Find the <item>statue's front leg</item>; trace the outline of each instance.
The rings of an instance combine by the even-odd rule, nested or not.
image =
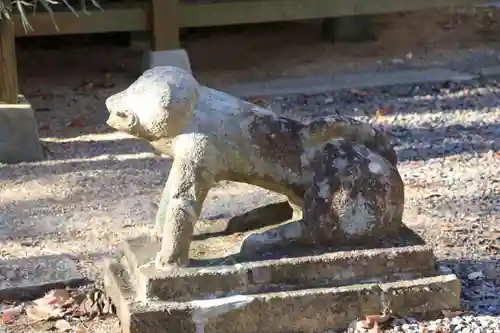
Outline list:
[[[161,200],[165,200],[164,213],[159,210],[158,215],[158,228],[163,223],[162,234],[162,242],[161,249],[156,258],[155,264],[158,269],[164,269],[174,266],[183,266],[187,265],[190,245],[195,225],[200,215],[204,201],[208,192],[214,183],[212,177],[206,176],[212,173],[203,171],[201,167],[194,166],[187,163],[174,161],[164,193],[167,196]],[[160,218],[164,216],[163,220]]]
[[[161,196],[159,205],[158,206],[158,210],[156,214],[155,221],[155,225],[153,231],[153,235],[158,238],[162,237],[163,230],[166,219],[167,210],[169,201],[170,191],[170,186],[169,182],[170,176],[168,178]]]
[[[155,224],[153,232],[153,235],[160,238],[163,230],[163,226],[165,222],[167,209],[168,205],[170,192],[171,182],[170,171],[168,178],[161,196],[159,205],[155,220]],[[151,146],[155,149],[155,153],[161,156],[165,155],[167,156],[171,156],[171,139],[161,139],[156,141],[150,142]]]

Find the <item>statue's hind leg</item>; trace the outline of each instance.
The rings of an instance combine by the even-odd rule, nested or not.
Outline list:
[[[282,248],[292,245],[290,244],[302,243],[305,234],[303,218],[303,199],[298,197],[295,193],[288,196],[288,203],[292,209],[292,218],[277,225],[271,221],[269,221],[269,225],[275,225],[262,231],[252,232],[245,237],[242,243],[240,251],[244,256],[251,256],[257,253],[261,253],[273,249]]]
[[[259,232],[254,232],[246,236],[242,243],[241,252],[244,256],[250,256],[270,250],[284,248],[292,246],[311,247],[325,245],[331,245],[332,235],[338,224],[338,216],[336,211],[331,207],[331,199],[333,192],[337,190],[334,176],[324,177],[322,182],[311,184],[306,192],[304,204],[305,209],[295,210],[297,219],[286,222],[272,228]],[[342,193],[338,193],[336,197],[342,196]]]
[[[308,246],[315,245],[314,236],[313,238],[308,225],[304,220],[303,199],[291,196],[288,202],[292,208],[293,214],[291,219],[278,225],[259,232],[253,232],[247,235],[243,240],[240,252],[245,256],[249,256],[275,249],[285,248],[293,245],[300,246]]]
[[[247,235],[244,239],[241,246],[240,253],[247,258],[257,254],[276,249],[285,248],[293,244],[302,243],[305,235],[305,226],[303,220],[299,220],[297,221],[286,222],[279,225],[260,232],[253,232]]]

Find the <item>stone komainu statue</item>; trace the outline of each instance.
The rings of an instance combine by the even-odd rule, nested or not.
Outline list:
[[[109,111],[108,126],[146,140],[161,153],[173,157],[173,162],[160,203],[154,231],[155,235],[162,238],[162,247],[156,258],[157,268],[187,264],[189,248],[194,226],[200,214],[205,197],[212,186],[220,180],[238,181],[259,186],[286,195],[294,212],[292,221],[261,232],[251,233],[243,240],[242,254],[251,254],[277,247],[285,247],[291,244],[314,245],[344,245],[351,242],[377,242],[382,238],[398,232],[402,224],[404,197],[403,182],[396,168],[397,160],[395,152],[385,135],[368,124],[347,117],[333,116],[321,117],[306,123],[279,116],[268,110],[222,92],[200,85],[190,73],[175,67],[157,67],[147,71],[126,89],[108,98],[106,104]]]

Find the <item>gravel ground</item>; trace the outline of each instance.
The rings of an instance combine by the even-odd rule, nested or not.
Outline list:
[[[418,232],[433,246],[442,264],[450,268],[462,281],[462,304],[465,309],[477,316],[467,316],[429,323],[428,332],[434,332],[439,327],[447,328],[452,332],[499,332],[500,325],[500,217],[500,81],[494,79],[463,83],[446,82],[434,85],[414,85],[390,87],[364,91],[355,90],[312,96],[279,97],[267,102],[278,113],[305,120],[311,116],[333,113],[349,115],[385,128],[393,136],[400,162],[399,169],[406,184],[405,223]],[[395,332],[417,332],[422,325],[410,320],[406,322],[396,322]],[[303,109],[308,109],[306,117]]]
[[[267,105],[278,113],[304,120],[312,116],[333,113],[345,114],[385,127],[393,136],[400,161],[399,168],[406,184],[406,208],[404,217],[405,223],[418,232],[433,246],[441,262],[459,276],[463,284],[462,305],[469,315],[429,323],[429,332],[438,326],[449,327],[451,332],[498,332],[500,323],[500,225],[497,221],[500,217],[500,80],[491,79],[464,83],[445,82],[441,84],[400,86],[361,91],[356,90],[309,96],[283,96],[268,100],[254,101]],[[150,227],[155,211],[155,204],[168,171],[169,161],[154,156],[145,144],[114,133],[106,133],[102,127],[101,134],[85,134],[64,139],[45,137],[44,141],[53,154],[50,160],[44,162],[0,167],[0,195],[2,239],[1,257],[6,258],[40,254],[69,252],[78,254],[82,270],[95,275],[96,256],[111,252],[116,244],[125,237],[142,232]],[[202,216],[207,219],[243,212],[259,203],[277,200],[279,196],[250,186],[224,183],[212,191]],[[394,332],[417,332],[422,325],[407,317],[406,322],[396,322]],[[38,112],[41,123],[51,117],[50,112]],[[80,128],[69,127],[65,130],[75,132],[89,130],[88,126]]]
[[[91,278],[99,279],[100,257],[113,254],[116,245],[126,237],[139,234],[151,227],[160,193],[168,172],[170,160],[154,156],[147,144],[110,131],[105,125],[104,98],[127,86],[136,76],[140,53],[102,49],[97,51],[76,49],[63,52],[66,58],[58,58],[60,51],[19,50],[22,91],[34,105],[43,142],[50,152],[49,159],[42,162],[0,166],[0,259],[57,253],[71,253],[77,256],[81,270]],[[405,223],[418,232],[434,247],[440,261],[460,277],[463,286],[462,303],[467,315],[428,323],[417,323],[413,318],[401,318],[393,323],[395,332],[420,332],[425,325],[428,332],[500,333],[500,131],[500,80],[491,79],[477,82],[401,86],[360,91],[348,91],[310,96],[283,96],[259,101],[281,114],[300,119],[333,112],[349,115],[384,126],[393,136],[400,160],[400,171],[406,184]],[[220,85],[250,78],[261,80],[269,73],[281,76],[378,69],[380,64],[388,64],[394,68],[436,66],[455,62],[459,69],[495,65],[499,58],[494,52],[485,57],[468,57],[475,50],[495,49],[498,42],[498,11],[482,9],[472,16],[470,9],[446,13],[435,11],[410,14],[385,15],[380,41],[358,45],[332,45],[311,41],[318,32],[298,26],[289,34],[263,27],[263,35],[257,38],[250,31],[228,36],[216,36],[186,42],[196,70],[204,82]],[[260,204],[282,199],[275,194],[250,186],[224,182],[211,191],[202,215],[204,220],[215,220],[241,213]],[[89,323],[89,332],[118,332],[117,318]],[[6,328],[7,332],[40,332],[28,324],[22,322]],[[468,60],[463,62],[457,54],[465,54]],[[281,46],[292,41],[301,41],[291,46]],[[369,64],[361,65],[365,55]],[[422,26],[424,17],[429,22]]]

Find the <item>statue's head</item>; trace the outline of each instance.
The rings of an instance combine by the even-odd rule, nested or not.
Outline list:
[[[153,68],[144,72],[139,78],[126,89],[107,98],[106,105],[109,112],[107,124],[114,129],[131,134],[137,137],[152,141],[164,138],[173,138],[181,133],[189,123],[198,102],[199,84],[190,73],[177,67],[165,66]]]

